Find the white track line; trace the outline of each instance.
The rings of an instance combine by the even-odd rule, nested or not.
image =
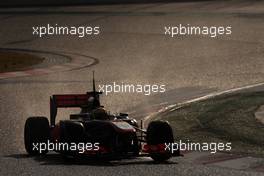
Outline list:
[[[235,88],[223,91],[212,93],[209,94],[201,97],[196,98],[179,103],[169,105],[158,110],[159,111],[154,112],[147,116],[143,118],[143,122],[148,121],[152,118],[153,118],[160,113],[162,113],[166,111],[173,111],[187,104],[204,100],[218,96],[226,94],[235,93],[233,92],[243,91],[248,89],[257,87],[262,86],[264,86],[264,83],[256,83],[258,84],[254,84],[241,87],[237,88]]]
[[[246,156],[242,156],[218,152],[216,157],[209,153],[205,152],[190,151],[185,154],[185,156],[184,160],[188,161],[194,164],[212,165],[220,167],[233,168],[231,169],[244,170],[262,172],[264,172],[264,159],[262,158],[258,158]],[[177,109],[182,107],[187,104],[204,100],[218,96],[232,93],[242,91],[253,88],[256,88],[260,86],[264,86],[264,83],[259,83],[255,84],[241,87],[213,93],[200,97],[185,101],[180,103],[172,104],[168,106],[162,108],[155,112],[153,112],[149,115],[144,118],[143,117],[143,122],[148,122],[153,118],[157,117],[160,113],[163,113],[167,111],[173,111]]]

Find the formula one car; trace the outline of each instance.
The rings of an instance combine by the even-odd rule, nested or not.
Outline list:
[[[24,137],[25,149],[29,155],[41,155],[45,154],[50,150],[58,152],[66,156],[84,156],[90,158],[105,157],[111,159],[127,158],[143,156],[149,156],[159,162],[165,161],[174,156],[180,156],[179,152],[172,153],[172,152],[166,149],[166,143],[173,143],[174,141],[172,129],[167,121],[154,121],[150,122],[146,130],[142,128],[142,121],[140,126],[136,120],[128,117],[128,114],[122,113],[118,115],[114,115],[107,112],[100,103],[99,96],[102,93],[96,91],[94,77],[93,75],[93,91],[82,94],[70,94],[54,95],[50,97],[50,124],[46,117],[29,117],[26,121],[24,131]],[[80,108],[81,112],[77,114],[71,114],[69,120],[61,120],[57,123],[55,123],[58,108]]]

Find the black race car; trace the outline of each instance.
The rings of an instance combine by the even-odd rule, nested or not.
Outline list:
[[[26,121],[24,131],[24,137],[25,149],[29,155],[42,155],[51,150],[58,152],[67,156],[78,156],[92,158],[105,157],[111,159],[126,158],[144,156],[149,156],[159,162],[168,160],[171,156],[180,156],[179,151],[172,154],[172,152],[166,149],[166,144],[173,143],[174,141],[172,129],[167,121],[154,121],[150,122],[146,130],[142,128],[142,121],[140,126],[135,119],[128,118],[128,114],[122,113],[118,115],[114,115],[107,112],[100,103],[99,96],[102,93],[95,90],[95,84],[93,78],[93,91],[82,94],[72,94],[54,95],[50,97],[50,123],[46,117],[29,117]],[[70,115],[70,120],[61,120],[57,123],[55,123],[58,108],[76,108],[76,107],[81,109],[80,113]]]

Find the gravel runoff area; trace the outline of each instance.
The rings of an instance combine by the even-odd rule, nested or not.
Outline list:
[[[7,51],[1,51],[0,54],[0,73],[5,72],[16,71],[25,70],[30,68],[34,65],[36,65],[41,63],[45,60],[43,59],[45,58],[26,53],[15,52]]]
[[[232,143],[232,150],[229,152],[264,157],[263,147],[264,143],[263,133],[264,135],[264,125],[255,117],[255,113],[264,103],[264,91],[254,91],[252,92],[246,92],[234,93],[226,95],[222,95],[196,102],[189,103],[175,108],[173,112],[167,111],[162,116],[162,118],[169,121],[172,126],[176,140],[199,142],[221,142],[225,143],[230,142]]]

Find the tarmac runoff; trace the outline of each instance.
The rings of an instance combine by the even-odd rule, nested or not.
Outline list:
[[[234,153],[218,152],[212,155],[210,152],[188,151],[183,151],[184,157],[179,159],[179,162],[183,162],[182,161],[193,164],[202,165],[214,166],[233,169],[238,170],[251,171],[255,172],[264,173],[264,158],[260,156],[252,155],[252,156],[244,154]],[[182,107],[189,105],[190,103],[197,102],[218,97],[224,95],[232,95],[238,93],[255,92],[259,92],[264,91],[264,83],[259,83],[257,84],[251,85],[214,93],[204,96],[190,100],[184,102],[166,106],[144,118],[144,123],[146,124],[152,120],[156,119],[160,119],[164,118],[164,114],[172,113],[174,111]],[[264,105],[261,105],[255,113],[256,119],[263,123],[264,119]]]

